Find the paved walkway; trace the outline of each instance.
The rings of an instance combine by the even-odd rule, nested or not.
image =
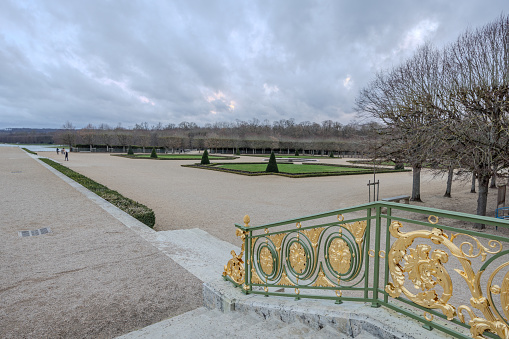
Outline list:
[[[146,229],[146,236],[155,233],[96,196],[99,205],[70,185],[68,179],[61,178],[17,147],[0,147],[0,229],[2,240],[0,251],[0,338],[39,338],[43,337],[102,338],[113,337],[196,308],[202,305],[202,282],[140,236],[140,230]],[[25,230],[34,230],[47,227],[51,228],[51,233],[36,236],[20,237],[17,232]],[[111,209],[109,214],[103,207]]]

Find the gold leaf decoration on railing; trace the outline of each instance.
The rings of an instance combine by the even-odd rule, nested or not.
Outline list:
[[[299,242],[295,242],[291,245],[290,250],[290,255],[289,260],[290,264],[294,271],[300,274],[301,273],[305,270],[306,266],[306,254],[304,249],[300,243]]]
[[[256,269],[253,267],[251,270],[251,282],[254,284],[262,284],[264,283],[260,278],[256,272]]]
[[[274,244],[276,248],[277,253],[278,252],[280,251],[282,242],[284,238],[287,234],[283,233],[280,233],[282,234],[278,234],[269,236],[268,237]]]
[[[319,287],[336,287],[336,285],[331,282],[326,276],[321,267],[320,268],[316,281],[310,286]]]
[[[344,274],[348,272],[350,268],[351,264],[351,253],[347,243],[343,239],[337,238],[332,241],[332,242],[329,248],[328,254],[328,258],[333,269],[340,274]]]
[[[451,243],[455,241],[453,240],[459,236],[465,236],[471,238],[475,242],[476,246],[479,251],[477,254],[474,254],[474,245],[471,243],[466,241],[461,243],[459,247],[463,255],[469,258],[475,258],[481,256],[481,260],[484,262],[486,260],[487,254],[494,254],[499,253],[502,249],[502,245],[500,241],[495,240],[491,240],[488,242],[488,246],[495,250],[491,251],[485,246],[476,238],[470,235],[461,233],[457,233],[450,236]],[[467,246],[467,252],[465,252],[464,247]]]
[[[236,235],[240,237],[242,241],[242,245],[240,254],[236,256],[236,253],[233,249],[231,252],[232,257],[224,267],[223,276],[227,276],[231,278],[235,283],[240,284],[245,282],[245,272],[242,258],[244,253],[244,248],[245,238],[248,233],[243,231],[239,229],[236,229]],[[249,227],[250,218],[247,214],[243,220],[245,224],[244,227]]]
[[[395,298],[400,296],[402,292],[411,300],[417,304],[427,308],[436,309],[440,309],[451,321],[456,313],[453,305],[447,303],[452,295],[452,283],[449,275],[442,263],[447,262],[448,258],[447,254],[440,250],[436,250],[429,256],[431,249],[429,245],[419,245],[414,249],[409,249],[410,254],[406,254],[407,249],[411,246],[415,238],[426,238],[430,239],[435,243],[441,243],[447,241],[452,244],[443,233],[441,230],[435,229],[431,232],[427,231],[416,231],[405,233],[398,231],[403,226],[397,220],[390,224],[389,230],[392,236],[399,238],[394,243],[389,251],[388,260],[389,268],[393,282],[386,285],[385,289],[389,295]],[[404,285],[406,279],[404,273],[406,272],[416,288],[424,291],[417,294],[410,292]],[[437,292],[433,289],[438,283],[443,289],[442,297],[438,296]],[[403,260],[407,261],[403,266],[399,263]]]
[[[283,271],[282,274],[280,281],[275,285],[279,285],[294,286],[296,285],[288,278],[287,273]]]
[[[351,232],[354,237],[357,244],[358,244],[360,248],[364,240],[364,236],[367,225],[367,221],[363,220],[365,221],[358,221],[351,224],[341,224],[341,227],[342,226]]]
[[[314,249],[316,250],[320,236],[321,232],[325,229],[323,228],[313,228],[315,229],[311,229],[302,231],[311,242]]]
[[[399,230],[402,226],[400,222],[394,220],[389,227],[390,234],[398,239],[392,244],[388,257],[388,261],[392,282],[385,286],[385,290],[393,297],[398,297],[402,293],[412,301],[419,305],[432,309],[440,309],[446,315],[448,320],[452,320],[456,313],[455,307],[448,303],[453,291],[452,281],[443,264],[447,262],[449,257],[445,252],[439,249],[432,250],[431,246],[426,244],[419,244],[414,248],[410,248],[416,238],[428,239],[434,244],[445,246],[460,263],[463,269],[454,269],[465,281],[471,293],[470,306],[460,305],[457,309],[457,315],[461,322],[466,323],[464,311],[468,313],[471,336],[475,338],[487,338],[482,334],[487,331],[498,335],[502,338],[509,338],[509,327],[507,323],[509,312],[509,271],[504,277],[501,288],[492,284],[495,275],[505,267],[509,265],[509,261],[495,269],[488,280],[487,287],[487,297],[483,296],[481,288],[481,278],[484,271],[474,272],[471,262],[468,258],[475,258],[480,256],[483,262],[487,253],[495,254],[501,251],[499,249],[491,251],[481,244],[477,238],[467,235],[476,243],[479,253],[473,254],[474,245],[465,241],[459,247],[452,242],[459,234],[455,234],[449,238],[442,230],[436,228],[431,231],[421,230],[404,233]],[[499,294],[505,318],[497,312],[493,305],[491,294]],[[406,279],[404,273],[408,273],[408,277],[413,283],[415,288],[424,291],[415,295],[403,286]],[[502,247],[499,241],[490,241],[489,246],[493,249]],[[440,298],[433,288],[438,284],[444,289]],[[478,317],[471,307],[480,311],[485,318]],[[468,246],[467,252],[463,251],[464,246]],[[403,260],[405,262],[403,266],[399,263]]]
[[[261,268],[264,274],[268,276],[272,274],[273,270],[273,257],[271,252],[268,247],[263,247],[260,254],[260,262]]]

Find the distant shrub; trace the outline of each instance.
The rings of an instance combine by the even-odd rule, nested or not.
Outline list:
[[[267,166],[265,172],[278,173],[280,173],[279,172],[277,164],[276,159],[274,152],[271,152],[270,158]]]
[[[299,153],[297,149],[295,152],[295,156],[299,156]]]
[[[208,157],[208,153],[207,149],[205,149],[202,156],[201,160],[201,164],[203,165],[207,165],[210,164],[209,158]]]
[[[153,147],[150,157],[153,158],[158,158],[155,148],[156,147]]]
[[[239,155],[240,155],[240,151],[237,147],[236,153],[234,154]]]
[[[127,154],[130,155],[134,155],[134,153],[131,145],[129,145]]]
[[[329,156],[330,158],[334,158],[334,154],[331,150],[329,153]]]
[[[394,169],[397,170],[403,170],[404,168],[404,163],[396,163]]]

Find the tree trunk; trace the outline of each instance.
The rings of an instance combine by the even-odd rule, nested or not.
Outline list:
[[[476,177],[475,173],[472,173],[472,180],[471,189],[470,193],[476,193],[475,184],[476,186]]]
[[[413,174],[412,195],[411,200],[413,201],[422,202],[421,198],[420,197],[420,180],[421,168],[421,164],[416,164],[412,165]]]
[[[446,191],[444,195],[444,197],[451,197],[451,192],[453,176],[454,172],[454,168],[451,166],[450,168],[449,166],[448,174]]]
[[[494,164],[493,169],[493,173],[491,177],[491,180],[489,188],[495,188],[497,187],[496,182],[496,167]]]
[[[479,186],[479,190],[477,204],[477,209],[476,214],[480,216],[485,216],[486,214],[487,205],[488,189],[490,179],[491,175],[483,175],[485,176],[481,176],[478,178]],[[474,223],[474,228],[480,229],[484,229],[486,225],[476,223],[475,225]]]

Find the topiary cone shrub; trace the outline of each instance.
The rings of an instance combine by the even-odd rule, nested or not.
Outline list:
[[[150,157],[151,158],[158,158],[155,148],[156,147],[153,147]]]
[[[207,149],[205,149],[202,156],[201,160],[201,164],[203,165],[207,165],[210,164],[209,158],[208,157],[208,153]]]
[[[295,156],[299,156],[299,153],[297,149],[295,152]]]
[[[271,155],[265,172],[279,173],[278,167],[277,165],[276,158],[274,152],[271,152]]]
[[[334,155],[332,151],[330,153],[329,151],[329,156],[330,158],[334,158]]]
[[[131,145],[129,145],[127,154],[130,155],[134,155],[133,149],[132,149]]]

